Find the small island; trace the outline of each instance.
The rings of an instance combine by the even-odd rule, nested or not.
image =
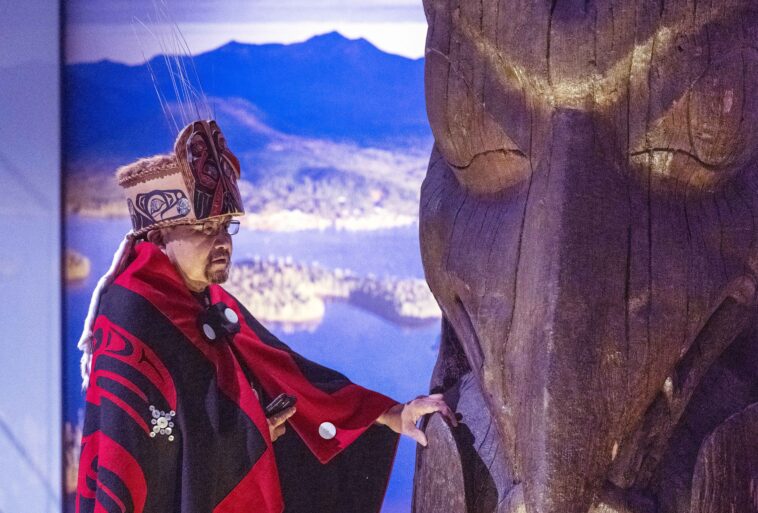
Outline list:
[[[255,258],[234,264],[225,287],[234,295],[261,321],[279,326],[286,332],[305,329],[314,329],[322,320],[328,303],[332,301],[344,301],[396,324],[406,326],[415,326],[439,321],[441,313],[425,281],[421,279],[388,277],[381,278],[371,275],[361,277],[346,269],[327,269],[315,263],[309,265],[297,262],[290,258]]]
[[[66,249],[64,255],[65,268],[64,270],[66,283],[78,282],[85,279],[89,276],[91,269],[91,264],[89,259],[82,254],[70,249]]]
[[[238,152],[244,169],[238,184],[246,215],[241,218],[243,228],[259,231],[280,232],[332,229],[354,232],[389,229],[413,225],[418,221],[419,193],[428,162],[428,152],[418,149],[388,149],[366,148],[351,144],[303,138],[279,134],[260,148]],[[110,162],[73,163],[66,173],[66,212],[86,217],[111,218],[128,216],[123,194],[112,175],[117,164]]]

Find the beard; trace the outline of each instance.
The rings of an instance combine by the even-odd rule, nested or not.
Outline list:
[[[220,284],[226,282],[229,276],[231,263],[231,255],[227,252],[222,250],[222,251],[215,252],[209,255],[208,262],[206,266],[205,273],[209,283],[216,284]],[[211,269],[213,265],[213,260],[223,256],[227,258],[227,262],[223,269]]]
[[[229,265],[225,269],[213,271],[208,273],[208,279],[210,283],[215,284],[221,284],[227,281],[229,274]]]

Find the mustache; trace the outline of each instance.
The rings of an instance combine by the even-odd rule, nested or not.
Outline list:
[[[229,251],[223,249],[219,249],[221,250],[214,251],[210,253],[209,257],[209,261],[211,262],[216,259],[219,258],[224,257],[228,260],[230,261],[231,259],[231,255]]]

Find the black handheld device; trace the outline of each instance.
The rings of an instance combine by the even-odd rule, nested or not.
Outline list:
[[[296,404],[297,398],[294,396],[288,395],[284,393],[281,393],[274,399],[266,407],[264,411],[267,418],[274,416]]]

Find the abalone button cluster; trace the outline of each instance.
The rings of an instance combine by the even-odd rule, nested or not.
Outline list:
[[[169,442],[174,441],[175,437],[172,433],[175,425],[173,419],[177,413],[173,410],[167,412],[158,409],[151,404],[149,408],[152,416],[151,423],[153,426],[152,430],[149,434],[150,438],[154,438],[158,435],[162,435],[167,436]]]

